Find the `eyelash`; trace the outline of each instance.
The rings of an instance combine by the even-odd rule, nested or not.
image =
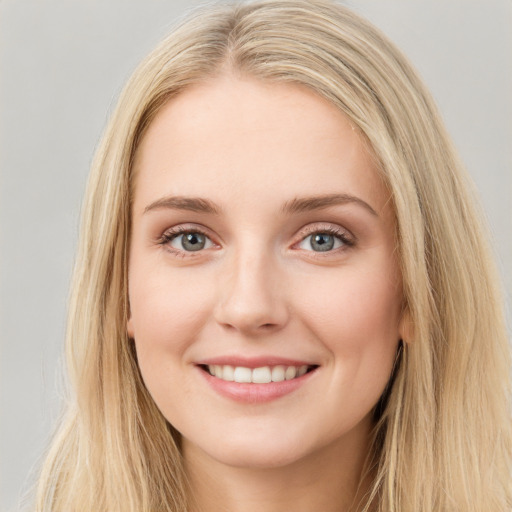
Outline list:
[[[335,249],[323,252],[317,251],[308,251],[312,257],[319,258],[323,258],[328,257],[333,254],[337,254],[341,251],[344,251],[356,245],[356,238],[344,229],[327,225],[325,226],[320,226],[316,225],[306,227],[301,238],[294,246],[300,244],[309,237],[316,234],[324,234],[332,236],[338,239],[342,242],[342,246]]]
[[[315,234],[324,234],[332,236],[340,240],[343,245],[335,249],[323,252],[318,251],[309,251],[314,258],[323,258],[328,257],[334,253],[346,250],[356,245],[356,239],[344,229],[327,226],[314,226],[305,228],[303,235],[299,241],[294,243],[293,247],[297,246],[309,237]],[[198,233],[206,237],[211,240],[206,231],[197,226],[191,227],[178,226],[167,231],[157,240],[158,245],[166,246],[166,248],[176,256],[183,258],[187,258],[200,256],[201,250],[196,251],[198,252],[179,250],[172,247],[169,245],[174,239],[181,235]]]
[[[174,239],[181,235],[186,234],[190,234],[197,233],[202,235],[210,239],[206,231],[197,226],[191,227],[178,226],[167,231],[160,237],[157,241],[159,245],[166,246],[167,251],[168,250],[176,256],[182,258],[186,258],[195,257],[199,256],[202,251],[200,250],[196,253],[193,251],[188,251],[180,250],[173,248],[170,244]]]

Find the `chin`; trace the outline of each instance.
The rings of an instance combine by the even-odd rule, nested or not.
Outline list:
[[[212,454],[218,462],[232,467],[250,469],[269,469],[286,467],[296,462],[307,455],[304,453],[299,453],[295,450],[284,447],[280,449],[265,449],[255,444],[252,446],[245,447],[234,450],[230,449],[218,454]]]
[[[198,450],[219,463],[232,467],[251,469],[264,469],[281,468],[295,463],[310,456],[315,449],[310,440],[302,435],[294,435],[291,431],[285,432],[281,429],[277,432],[251,431],[247,430],[241,435],[237,435],[232,432],[222,434],[220,433],[213,439],[207,440],[202,438],[200,443],[195,444],[193,440],[184,440],[183,447],[184,451],[189,453]]]

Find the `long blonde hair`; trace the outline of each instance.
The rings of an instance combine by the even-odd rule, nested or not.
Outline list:
[[[189,85],[229,70],[262,80],[303,84],[329,100],[350,118],[370,144],[383,177],[389,189],[397,220],[397,244],[404,284],[404,307],[412,325],[387,402],[376,424],[372,458],[376,476],[366,500],[383,512],[503,512],[512,508],[511,468],[512,448],[510,413],[510,358],[500,292],[476,200],[430,96],[406,59],[377,29],[347,9],[326,0],[263,0],[232,5],[219,4],[201,9],[182,22],[140,65],[124,90],[94,159],[84,205],[80,240],[69,310],[66,352],[71,391],[62,423],[43,466],[37,494],[38,512],[138,512],[161,511],[187,512],[188,495],[177,434],[156,408],[139,374],[134,348],[125,331],[128,311],[127,266],[131,211],[132,163],[139,140],[162,105]]]

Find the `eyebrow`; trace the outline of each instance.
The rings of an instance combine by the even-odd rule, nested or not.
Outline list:
[[[363,207],[373,215],[378,217],[377,212],[366,202],[358,197],[347,194],[328,194],[324,195],[314,196],[302,198],[295,198],[285,203],[282,208],[282,213],[298,213],[315,210],[327,208],[331,206],[341,205],[353,203]]]
[[[191,211],[201,213],[213,214],[218,215],[221,211],[219,207],[207,199],[194,197],[172,196],[167,196],[157,200],[148,205],[144,210],[144,214],[150,211],[160,209],[171,209]]]
[[[354,203],[364,208],[374,216],[378,216],[377,212],[365,201],[355,196],[347,194],[326,194],[322,195],[291,199],[284,204],[281,209],[282,213],[287,214],[300,213],[327,208],[333,206]],[[221,213],[221,208],[211,201],[207,199],[196,197],[168,196],[159,199],[148,205],[144,210],[144,214],[150,211],[161,209],[172,209],[190,211],[217,215]]]

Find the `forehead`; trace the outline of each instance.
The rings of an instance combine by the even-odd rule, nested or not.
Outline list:
[[[359,132],[342,112],[329,102],[303,86],[294,84],[276,83],[222,76],[191,87],[164,105],[151,124],[137,150],[134,166],[135,176],[135,208],[142,208],[159,194],[205,196],[219,203],[224,201],[252,203],[256,209],[262,196],[267,203],[274,201],[276,206],[292,197],[304,195],[342,193],[355,195],[372,204],[377,211],[385,209],[389,196],[379,176],[369,147]]]

